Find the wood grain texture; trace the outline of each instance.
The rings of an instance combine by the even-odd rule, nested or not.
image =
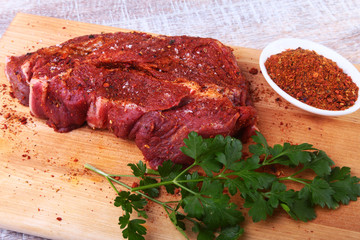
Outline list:
[[[0,40],[0,104],[0,190],[0,227],[53,239],[121,239],[121,232],[117,225],[117,219],[122,212],[111,204],[115,194],[104,179],[83,169],[83,164],[89,163],[108,172],[125,174],[130,173],[126,163],[135,162],[143,158],[133,142],[118,139],[106,131],[95,131],[86,127],[64,134],[56,133],[46,125],[44,121],[30,116],[28,108],[22,106],[9,96],[9,85],[3,73],[5,55],[18,55],[61,42],[76,36],[92,33],[119,31],[115,28],[24,14],[18,14]],[[245,76],[250,81],[259,117],[258,126],[271,144],[287,141],[294,143],[308,142],[326,151],[337,164],[351,167],[354,175],[360,176],[360,165],[358,159],[360,155],[360,112],[341,117],[330,118],[315,116],[289,105],[270,89],[262,76],[249,74],[249,69],[253,67],[258,68],[259,50],[238,47],[234,47],[234,52]],[[268,221],[253,224],[248,218],[244,225],[246,232],[243,239],[360,239],[360,225],[358,214],[360,210],[360,202],[353,202],[348,206],[343,206],[333,212],[323,209],[317,210],[319,216],[314,222],[302,223],[290,220],[285,214],[278,213]],[[171,224],[160,207],[153,204],[149,210],[148,233],[147,239],[184,239]],[[24,126],[19,120],[24,117],[28,120]],[[10,113],[10,117],[5,119],[6,113]]]

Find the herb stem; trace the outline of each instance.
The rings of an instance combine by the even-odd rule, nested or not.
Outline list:
[[[116,192],[119,193],[119,192],[116,188],[112,182],[115,182],[124,187],[130,190],[132,190],[132,188],[124,183],[115,179],[108,174],[96,168],[91,165],[86,163],[85,165],[85,169],[86,168],[105,177],[110,183]],[[143,193],[138,191],[135,191],[136,193],[141,195],[146,198],[167,208],[170,210],[174,211],[175,210],[171,207],[167,205],[162,202],[150,197]]]
[[[119,194],[119,192],[113,183],[110,178],[106,177],[107,180],[110,184],[113,189],[114,189],[117,194]]]
[[[113,174],[109,174],[109,176],[114,177],[135,177],[136,179],[136,176],[132,175],[123,175]]]
[[[130,190],[131,190],[131,187],[122,182],[119,181],[115,179],[110,175],[106,173],[99,169],[98,169],[87,163],[83,166],[86,168],[106,178],[111,182],[112,181],[113,181],[126,188]],[[112,180],[110,181],[110,178]]]
[[[195,160],[193,164],[192,164],[186,168],[179,174],[175,177],[173,181],[176,182],[181,176],[187,172],[196,165],[197,165],[196,160]]]
[[[302,178],[295,178],[291,176],[287,176],[289,177],[285,177],[279,178],[279,181],[283,181],[288,180],[293,181],[304,184],[305,185],[306,185],[310,184],[305,181],[311,182],[311,180]]]
[[[142,190],[159,187],[162,186],[174,184],[180,187],[179,185],[181,185],[182,188],[184,186],[180,184],[182,183],[199,182],[203,181],[204,179],[202,178],[197,179],[181,180],[175,181],[175,179],[170,181],[165,181],[152,184],[149,184],[144,186],[140,186],[130,189],[133,191],[137,191]]]
[[[199,196],[200,194],[195,192],[181,184],[176,181],[174,181],[174,184],[183,189],[191,193],[195,196]]]
[[[83,166],[86,168],[106,178],[109,182],[114,190],[118,193],[120,193],[119,192],[114,185],[113,182],[115,182],[120,185],[130,190],[132,190],[132,188],[124,183],[115,179],[108,174],[99,169],[98,169],[87,163]],[[177,211],[173,208],[169,206],[165,203],[151,197],[139,191],[133,191],[136,193],[147,199],[148,199],[162,206],[183,216],[185,216],[185,218],[193,222],[197,222],[195,221],[189,217]]]
[[[295,176],[299,174],[305,170],[307,169],[305,167],[296,172],[289,176],[291,177]]]
[[[273,161],[282,156],[287,154],[287,152],[283,152],[277,155],[272,157],[273,158],[267,159],[265,157],[265,159],[262,164],[263,166],[270,165],[274,164]]]

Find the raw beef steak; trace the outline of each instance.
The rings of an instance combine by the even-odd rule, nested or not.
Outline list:
[[[121,138],[134,139],[148,161],[151,167],[155,168],[165,160],[170,159],[176,163],[189,164],[190,160],[178,150],[184,144],[183,140],[192,130],[205,137],[211,137],[220,134],[247,138],[253,132],[256,115],[250,99],[247,83],[241,73],[231,49],[214,39],[183,36],[153,36],[148,34],[135,32],[130,33],[120,32],[77,37],[59,45],[49,47],[17,57],[13,56],[7,58],[5,71],[14,93],[21,103],[29,106],[33,115],[47,120],[47,124],[60,132],[66,132],[82,126],[86,123],[93,128],[108,129]]]

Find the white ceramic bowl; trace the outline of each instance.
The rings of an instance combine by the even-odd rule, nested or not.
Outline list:
[[[284,51],[288,49],[295,49],[299,47],[305,49],[312,50],[316,51],[319,55],[323,55],[323,56],[336,62],[339,67],[343,69],[344,73],[345,73],[351,77],[353,82],[360,88],[360,74],[358,70],[350,62],[340,55],[334,51],[324,46],[307,40],[291,38],[283,38],[285,39],[280,39],[271,43],[264,48],[260,56],[259,62],[261,71],[266,80],[273,89],[281,96],[289,102],[298,107],[309,112],[316,114],[327,116],[338,116],[352,113],[360,108],[360,95],[354,105],[347,109],[343,110],[325,110],[313,107],[302,102],[294,98],[281,89],[278,85],[275,84],[268,74],[264,64],[267,59],[272,55],[277,54]]]

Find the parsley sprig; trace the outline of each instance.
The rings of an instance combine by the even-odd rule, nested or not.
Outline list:
[[[116,179],[116,177],[129,177],[125,175],[110,175],[88,164],[85,167],[105,177],[118,194],[114,204],[123,209],[124,215],[119,218],[119,224],[123,232],[123,237],[132,240],[143,240],[147,230],[144,226],[147,215],[144,208],[149,200],[159,204],[164,208],[175,227],[188,239],[185,229],[185,219],[193,223],[192,231],[198,234],[198,239],[214,239],[223,240],[238,239],[245,230],[240,226],[244,218],[237,203],[230,197],[239,194],[244,200],[243,206],[249,209],[248,213],[254,222],[265,220],[269,216],[273,215],[275,209],[281,208],[295,220],[308,221],[316,218],[315,207],[317,206],[335,209],[341,204],[347,204],[351,201],[356,201],[360,194],[360,179],[350,174],[350,167],[334,167],[334,162],[323,152],[306,143],[295,145],[289,143],[279,144],[270,147],[262,134],[258,132],[253,138],[254,144],[249,146],[250,156],[243,156],[242,150],[242,144],[238,139],[219,135],[213,138],[203,138],[192,131],[184,141],[186,145],[180,149],[186,155],[194,159],[194,163],[185,168],[166,160],[156,171],[148,168],[141,160],[136,164],[127,164],[132,168],[133,177],[139,178],[139,186],[133,188]],[[173,194],[178,190],[181,194],[180,199],[170,202],[163,202],[157,199],[161,187],[165,187],[167,192]],[[270,167],[292,169],[288,175],[280,176],[265,170]],[[118,191],[114,183],[120,184],[129,191]],[[292,182],[297,185],[298,190],[288,188],[286,184]],[[130,219],[133,212],[137,212],[140,219]]]

